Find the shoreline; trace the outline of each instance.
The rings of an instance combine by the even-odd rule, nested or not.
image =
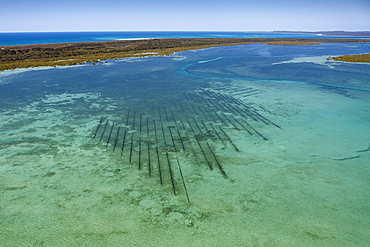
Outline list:
[[[340,56],[328,57],[327,60],[329,60],[341,62],[359,63],[370,63],[370,54],[358,54],[354,55],[344,55]]]
[[[120,39],[116,39],[116,41],[124,41],[139,40],[147,40],[156,39],[154,38],[124,38]]]
[[[370,39],[317,39],[295,38],[180,38],[166,38],[162,39],[150,38],[140,38],[136,39],[130,39],[111,41],[76,42],[45,44],[16,45],[4,46],[0,46],[0,71],[13,70],[19,68],[51,67],[91,63],[95,64],[103,61],[130,57],[153,56],[160,56],[171,55],[178,52],[221,46],[227,46],[253,44],[282,45],[313,45],[325,43],[370,43]],[[350,59],[346,57],[341,59],[348,59],[351,63],[354,59],[358,62],[370,62],[370,56],[361,56],[366,59],[359,60],[352,55]],[[336,59],[334,56],[329,59]],[[345,60],[335,60],[339,61]]]

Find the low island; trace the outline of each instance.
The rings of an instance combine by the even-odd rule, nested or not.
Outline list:
[[[333,57],[329,57],[328,60],[331,60],[345,62],[362,63],[370,63],[370,54],[358,54],[354,55],[346,55]]]
[[[159,56],[170,55],[176,52],[220,46],[226,46],[247,44],[260,43],[271,45],[312,45],[330,42],[331,43],[370,43],[370,39],[309,39],[287,38],[187,38],[169,38],[165,39],[122,40],[118,41],[86,42],[44,44],[22,45],[0,46],[0,71],[11,70],[18,68],[28,68],[46,66],[50,67],[81,64],[88,63],[96,63],[105,61],[109,59],[119,59],[128,57]],[[370,54],[362,54],[349,56],[331,57],[327,59],[339,61],[358,62],[370,62]]]

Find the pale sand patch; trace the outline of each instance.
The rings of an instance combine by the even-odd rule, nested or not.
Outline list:
[[[140,53],[134,54],[134,56],[137,55],[135,56],[148,55],[155,55],[160,53],[158,52],[148,52],[144,53]]]
[[[273,65],[283,64],[292,63],[312,63],[327,66],[330,68],[334,69],[335,67],[332,65],[339,65],[340,63],[334,61],[328,60],[326,59],[331,56],[314,56],[312,57],[302,57],[294,58],[290,60],[279,62],[273,63]]]
[[[16,74],[32,71],[37,70],[59,69],[65,69],[79,67],[88,66],[85,64],[76,64],[76,65],[54,66],[56,67],[50,66],[44,66],[28,68],[18,68],[11,70],[0,71],[0,84],[6,84],[6,81],[2,80],[3,78]]]
[[[145,40],[156,39],[154,38],[124,38],[120,39],[115,39],[118,40]]]
[[[222,57],[218,57],[218,58],[207,60],[197,62],[200,64],[203,63],[206,63],[218,60],[224,58]]]
[[[174,61],[179,61],[186,60],[188,57],[184,55],[183,56],[179,55],[175,54],[177,55],[172,56]]]

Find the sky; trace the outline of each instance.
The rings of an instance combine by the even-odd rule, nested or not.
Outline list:
[[[0,32],[45,31],[271,31],[278,30],[301,31],[331,31],[335,30],[354,31],[370,31],[370,0],[129,0],[63,0],[6,0],[0,3]]]

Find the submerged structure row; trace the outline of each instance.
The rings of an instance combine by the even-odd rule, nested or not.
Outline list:
[[[124,109],[121,114],[120,121],[114,121],[102,116],[91,137],[98,140],[114,153],[120,155],[126,164],[135,164],[139,170],[146,170],[150,177],[157,176],[159,182],[162,186],[165,180],[170,181],[174,195],[179,189],[177,185],[182,183],[188,202],[190,202],[177,153],[182,152],[187,157],[191,157],[196,161],[196,165],[205,166],[212,170],[218,170],[223,177],[227,178],[227,169],[218,156],[215,147],[218,143],[229,146],[236,152],[241,152],[227,132],[234,129],[242,135],[256,136],[264,141],[269,139],[258,130],[262,125],[270,125],[281,129],[280,126],[263,116],[251,105],[234,97],[207,89],[201,89],[191,92],[185,92],[181,100],[173,101],[171,105],[154,105],[145,107]],[[252,88],[243,93],[249,95],[256,93]]]

